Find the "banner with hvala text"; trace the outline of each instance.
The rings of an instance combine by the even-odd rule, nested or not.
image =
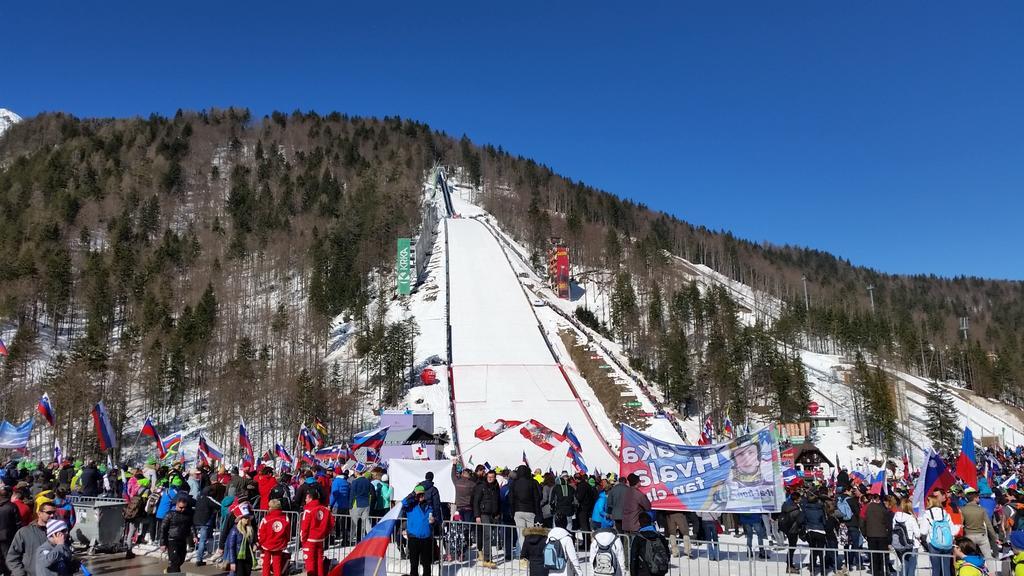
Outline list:
[[[623,424],[620,448],[620,475],[637,474],[640,479],[639,489],[648,496],[654,509],[742,513],[768,513],[780,511],[785,498],[778,445],[770,430],[766,427],[721,444],[701,446],[671,444],[646,435]]]

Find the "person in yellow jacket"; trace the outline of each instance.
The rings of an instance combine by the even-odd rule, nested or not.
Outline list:
[[[1024,531],[1019,530],[1010,532],[1009,541],[1014,553],[1010,560],[1010,569],[1009,574],[1012,576],[1024,576]]]
[[[985,560],[981,553],[979,546],[971,540],[964,537],[957,539],[953,549],[954,555],[954,567],[956,576],[985,576],[988,574],[985,568]]]

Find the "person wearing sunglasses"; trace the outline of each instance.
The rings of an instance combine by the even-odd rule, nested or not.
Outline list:
[[[36,575],[35,564],[37,551],[47,540],[47,524],[56,512],[56,506],[51,502],[44,501],[39,507],[36,514],[36,521],[30,525],[20,528],[15,535],[7,554],[6,562],[12,576],[32,576]]]

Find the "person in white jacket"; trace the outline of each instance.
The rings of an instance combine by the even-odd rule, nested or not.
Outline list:
[[[565,529],[564,522],[556,522],[556,527],[551,530],[548,534],[548,542],[554,541],[557,542],[562,546],[566,560],[565,571],[560,571],[550,570],[548,576],[582,576],[583,573],[575,547],[575,540],[572,534]]]
[[[901,549],[895,549],[903,567],[902,574],[906,576],[912,576],[916,573],[917,557],[920,546],[919,541],[924,534],[921,530],[918,522],[913,512],[913,507],[910,499],[903,499],[893,517],[893,531],[895,535],[899,529],[904,532],[908,540],[908,547]],[[893,537],[894,549],[896,546],[897,538]]]
[[[621,540],[614,529],[602,529],[594,532],[589,553],[590,565],[590,573],[595,576],[626,576],[625,551]]]
[[[952,563],[947,555],[952,555],[952,549],[944,550],[936,548],[929,543],[932,530],[932,522],[944,520],[950,523],[951,534],[955,535],[960,530],[960,525],[953,523],[951,517],[943,506],[943,500],[934,494],[927,497],[927,507],[918,518],[919,528],[927,545],[927,551],[931,554],[929,558],[931,563],[933,576],[953,576]]]

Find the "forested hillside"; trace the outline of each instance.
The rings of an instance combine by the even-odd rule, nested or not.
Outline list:
[[[831,350],[860,350],[933,375],[964,378],[978,391],[1015,400],[1021,395],[1020,351],[1024,329],[1024,283],[883,275],[815,250],[761,245],[695,226],[559,176],[534,161],[442,134],[414,121],[297,113],[254,118],[245,110],[230,109],[133,119],[79,119],[63,114],[44,114],[14,126],[0,140],[0,324],[11,352],[0,372],[0,411],[13,420],[28,412],[42,390],[50,392],[61,421],[79,423],[60,430],[70,447],[89,441],[84,418],[90,404],[103,397],[122,428],[130,405],[163,421],[208,410],[211,428],[226,431],[242,414],[255,430],[292,429],[317,414],[338,431],[353,424],[355,398],[371,386],[388,389],[378,397],[394,399],[413,327],[389,326],[368,311],[371,300],[391,297],[395,237],[414,234],[425,174],[434,163],[458,167],[465,179],[480,186],[480,201],[506,228],[539,254],[550,234],[566,237],[576,264],[613,271],[616,296],[611,329],[640,366],[680,402],[710,390],[719,396],[718,406],[731,410],[752,377],[782,386],[774,408],[798,405],[806,391],[784,384],[803,378],[799,366],[770,340]],[[768,324],[747,330],[737,326],[731,300],[720,294],[701,295],[677,279],[666,251],[709,266],[789,303]],[[364,330],[358,346],[362,362],[325,365],[329,324],[340,314],[351,315]],[[956,328],[959,316],[971,318],[970,341],[962,344]],[[807,278],[811,309],[803,307],[802,276]],[[866,286],[874,285],[875,311],[870,308]]]

